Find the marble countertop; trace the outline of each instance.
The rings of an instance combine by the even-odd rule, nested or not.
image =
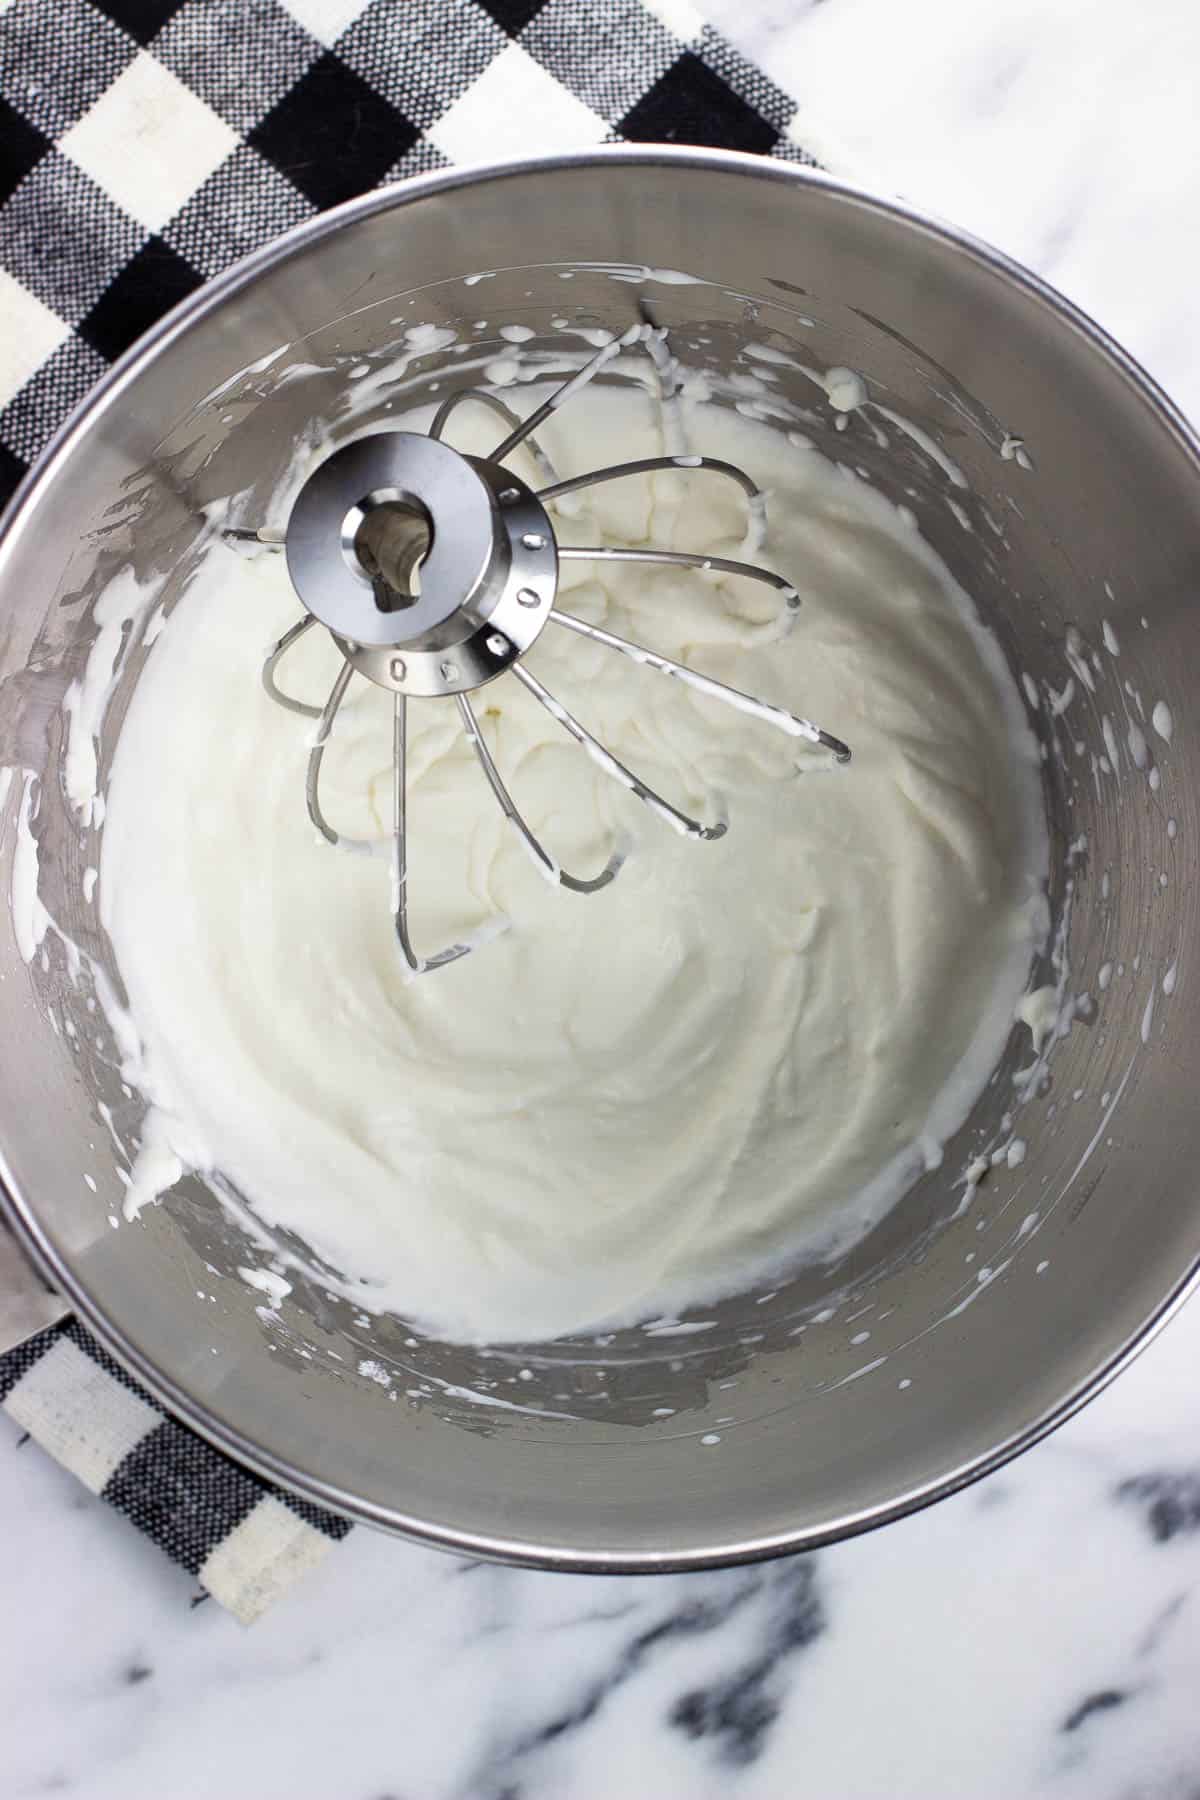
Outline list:
[[[252,1631],[193,1599],[193,1583],[0,1419],[0,1794],[7,1800],[57,1792],[91,1800],[184,1800],[216,1793],[259,1800],[609,1800],[616,1794],[667,1800],[924,1799],[1188,1800],[1200,1786],[1200,1304],[1192,1303],[1114,1386],[1053,1438],[985,1482],[921,1515],[839,1548],[750,1569],[652,1579],[553,1576],[466,1563],[359,1530]],[[1111,0],[1017,0],[995,9],[915,0],[707,0],[706,12],[800,100],[804,137],[830,166],[949,216],[1022,258],[1101,319],[1190,413],[1200,418],[1200,338],[1192,319],[1200,174],[1194,95],[1200,16],[1189,0],[1149,0],[1132,22]]]

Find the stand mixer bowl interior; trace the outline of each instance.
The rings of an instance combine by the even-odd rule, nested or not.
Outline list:
[[[997,1075],[936,1167],[842,1260],[664,1324],[542,1344],[473,1348],[431,1340],[399,1318],[370,1319],[311,1276],[269,1312],[236,1270],[262,1261],[262,1234],[192,1176],[119,1231],[123,1191],[100,1105],[135,1139],[139,1116],[53,933],[30,961],[10,926],[0,933],[0,1038],[8,1047],[0,1136],[13,1222],[80,1315],[182,1417],[259,1471],[330,1507],[455,1549],[571,1568],[681,1568],[806,1546],[885,1520],[957,1486],[1032,1441],[1098,1388],[1183,1296],[1196,1276],[1200,1214],[1191,1171],[1200,1152],[1195,944],[1198,751],[1191,734],[1188,670],[1200,667],[1200,456],[1187,428],[1142,374],[1085,319],[996,254],[894,206],[788,166],[717,153],[632,148],[414,181],[326,214],[210,284],[135,348],[67,429],[27,486],[0,542],[4,764],[18,773],[8,792],[2,879],[20,883],[22,770],[41,778],[35,819],[42,901],[58,925],[119,982],[82,881],[99,848],[64,802],[62,699],[95,641],[97,595],[125,567],[180,601],[211,518],[258,525],[300,439],[341,443],[416,401],[480,384],[480,360],[504,353],[501,325],[526,328],[525,352],[562,356],[562,327],[625,333],[644,305],[721,403],[751,405],[907,507],[1000,638],[1042,739],[1058,963],[1034,970],[1033,986],[1063,978],[1076,1018],[1018,1113],[1012,1075],[1031,1061],[1029,1031],[1016,1025]],[[1023,1146],[963,1209],[963,1168],[1016,1130]],[[133,643],[99,740],[103,775],[146,651]],[[812,371],[860,374],[871,404],[838,409]],[[1053,709],[1074,669],[1077,689],[1066,727]],[[746,401],[747,353],[771,381]]]

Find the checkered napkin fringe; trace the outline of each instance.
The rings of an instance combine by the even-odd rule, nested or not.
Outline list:
[[[200,1587],[246,1624],[252,1622],[352,1529],[349,1522],[269,1486],[167,1415],[75,1320],[65,1320],[0,1357],[0,1405],[18,1426],[95,1494],[107,1501],[199,1581]]]
[[[0,7],[0,504],[52,434],[110,364],[168,308],[233,261],[314,213],[380,184],[453,163],[581,148],[619,139],[713,145],[811,162],[794,136],[796,105],[705,22],[691,0],[54,0],[51,0],[10,0]],[[68,1320],[0,1359],[0,1403],[26,1433],[128,1517],[240,1619],[252,1620],[350,1529],[347,1523],[270,1488],[165,1415],[78,1324]]]

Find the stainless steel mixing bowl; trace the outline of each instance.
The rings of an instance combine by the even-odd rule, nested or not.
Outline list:
[[[1,1140],[13,1222],[82,1317],[177,1414],[264,1474],[358,1517],[460,1550],[575,1568],[679,1568],[806,1546],[889,1518],[958,1486],[1033,1441],[1096,1390],[1180,1301],[1198,1272],[1200,1135],[1195,865],[1200,764],[1191,703],[1200,657],[1200,463],[1195,440],[1166,399],[1092,323],[998,254],[908,210],[792,167],[697,150],[626,149],[424,178],[329,212],[211,283],[147,335],[77,414],[24,489],[0,545],[3,762],[40,775],[41,899],[100,963],[112,961],[79,885],[97,845],[64,808],[61,700],[94,639],[94,597],[121,566],[184,584],[203,506],[247,489],[238,517],[254,520],[300,432],[323,420],[335,438],[354,366],[383,369],[418,319],[500,348],[496,326],[517,321],[562,348],[551,319],[624,329],[644,295],[688,362],[728,375],[748,341],[862,371],[873,396],[911,428],[856,412],[841,431],[819,388],[786,361],[768,364],[776,405],[834,458],[904,503],[979,604],[1036,699],[1054,847],[1052,904],[1070,955],[1070,990],[1093,995],[1013,1125],[1013,1073],[1031,1055],[1024,1027],[946,1158],[844,1262],[705,1310],[708,1330],[611,1335],[485,1352],[427,1340],[397,1319],[366,1323],[314,1281],[299,1284],[273,1320],[232,1270],[261,1258],[210,1191],[187,1179],[134,1227],[109,1228],[123,1194],[100,1101],[123,1138],[139,1123],[53,933],[28,967],[7,927],[0,945]],[[979,1144],[1006,1144],[1016,1130],[1028,1151],[996,1167],[965,1212],[960,1172]],[[414,366],[444,393],[473,377],[449,350]],[[1141,719],[1161,700],[1177,722],[1170,744]],[[120,695],[103,724],[102,769],[121,728]],[[1074,661],[1077,694],[1060,719],[1051,709]],[[144,652],[127,645],[121,696],[128,697]],[[10,875],[14,783],[0,879]]]

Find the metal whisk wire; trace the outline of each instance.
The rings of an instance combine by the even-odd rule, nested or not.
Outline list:
[[[596,876],[581,876],[565,871],[521,813],[486,742],[468,692],[508,671],[607,775],[675,831],[695,841],[714,841],[728,829],[723,818],[707,824],[682,811],[618,759],[520,659],[546,622],[586,639],[785,733],[824,748],[841,764],[851,757],[846,743],[812,722],[555,607],[558,561],[641,564],[685,568],[760,582],[779,593],[785,611],[762,634],[774,639],[800,607],[800,594],[785,577],[751,562],[684,551],[558,544],[544,510],[568,495],[627,477],[664,471],[713,475],[737,484],[749,506],[750,539],[764,522],[765,496],[744,469],[717,458],[679,454],[633,459],[560,480],[534,433],[621,352],[641,344],[653,363],[664,425],[678,388],[664,330],[642,321],[608,343],[523,419],[495,395],[478,389],[461,389],[441,403],[423,440],[390,433],[398,441],[436,444],[431,478],[448,485],[461,464],[487,483],[493,515],[497,505],[535,529],[509,524],[509,560],[486,593],[490,611],[473,596],[444,610],[435,624],[461,626],[458,652],[433,648],[434,633],[404,632],[405,612],[424,604],[411,582],[392,594],[374,557],[366,564],[378,607],[381,587],[398,623],[393,641],[374,635],[366,646],[342,626],[360,600],[326,605],[324,588],[346,580],[331,554],[352,565],[357,544],[342,523],[340,540],[312,548],[310,526],[296,527],[307,489],[294,509],[285,538],[291,572],[309,610],[283,634],[264,660],[261,682],[273,702],[316,721],[305,775],[308,816],[325,841],[340,848],[378,853],[377,840],[346,837],[331,825],[322,806],[320,786],[324,754],[355,672],[393,691],[392,909],[395,935],[408,970],[416,975],[460,960],[475,944],[460,940],[426,957],[416,952],[408,924],[408,793],[407,704],[412,692],[454,699],[462,728],[495,801],[545,880],[576,893],[595,894],[613,882],[625,857],[619,845]],[[278,685],[277,670],[292,648],[318,621],[326,623],[344,659],[322,707],[298,699]],[[448,421],[470,401],[498,415],[509,432],[487,459],[466,458],[441,443]],[[379,495],[407,506],[405,571],[421,564],[411,548],[425,499],[389,485],[345,512],[360,531]],[[529,491],[504,464],[519,446],[526,445],[543,486]],[[276,533],[239,530],[229,534],[278,548]],[[304,592],[298,571],[310,587],[315,557],[316,591]],[[327,464],[307,484],[319,487]],[[369,440],[377,461],[381,438]]]

